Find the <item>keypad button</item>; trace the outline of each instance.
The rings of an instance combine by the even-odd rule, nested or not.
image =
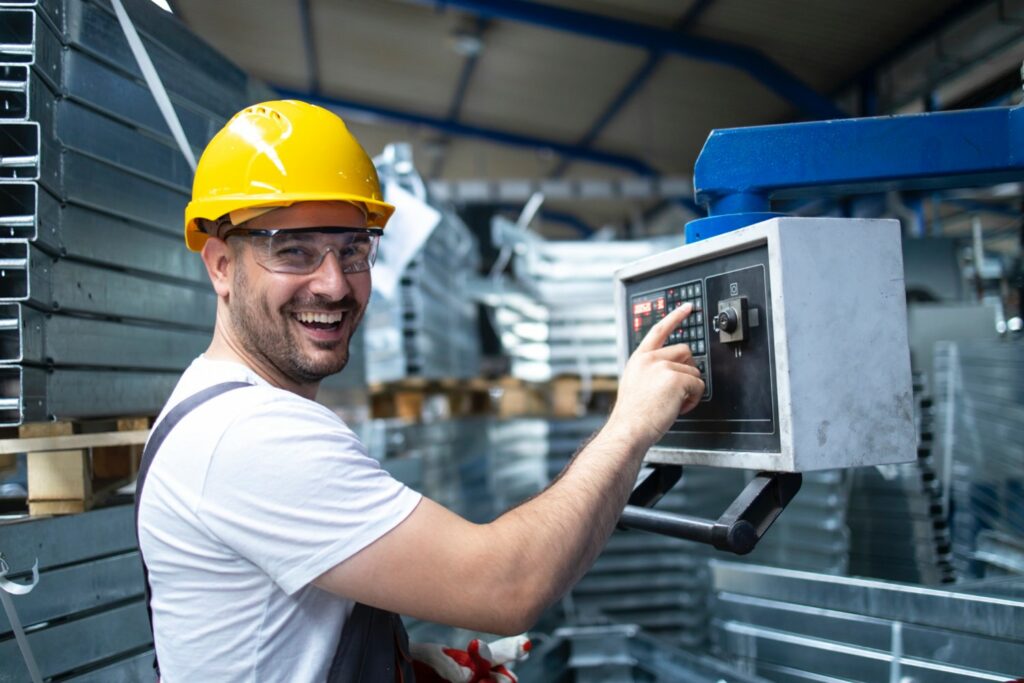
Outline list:
[[[695,320],[696,324],[702,324],[703,322],[703,314],[702,312],[699,312],[695,313]]]
[[[696,328],[697,335],[696,339],[704,339],[704,326],[700,326]]]
[[[695,295],[698,296],[698,297],[702,295],[702,286],[700,282],[694,284],[695,290]]]
[[[695,310],[697,311],[701,311],[703,310],[702,299],[698,298],[695,303]]]
[[[704,353],[704,341],[696,341],[694,346],[695,346],[694,352],[699,355]]]

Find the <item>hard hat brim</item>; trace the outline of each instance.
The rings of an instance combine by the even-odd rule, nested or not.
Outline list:
[[[355,195],[336,193],[304,193],[291,194],[286,198],[279,195],[270,196],[263,199],[251,195],[243,196],[226,196],[213,199],[208,198],[190,202],[186,208],[185,242],[190,251],[200,252],[210,236],[199,229],[198,221],[202,219],[215,221],[232,212],[242,209],[269,207],[284,207],[301,202],[324,201],[341,201],[348,202],[364,207],[366,214],[366,227],[374,227],[384,229],[395,209],[394,205],[381,201]]]

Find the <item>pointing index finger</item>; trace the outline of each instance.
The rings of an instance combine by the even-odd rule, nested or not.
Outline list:
[[[688,303],[672,310],[661,320],[652,327],[638,346],[637,351],[651,351],[662,347],[674,328],[678,326],[693,310],[692,304]]]

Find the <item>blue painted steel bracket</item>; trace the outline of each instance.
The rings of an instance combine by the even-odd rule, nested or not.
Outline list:
[[[1024,106],[804,123],[717,130],[711,133],[694,167],[695,201],[708,209],[709,217],[690,222],[686,227],[687,240],[704,238],[763,220],[772,200],[813,196],[858,194],[894,190],[937,190],[1024,181]]]

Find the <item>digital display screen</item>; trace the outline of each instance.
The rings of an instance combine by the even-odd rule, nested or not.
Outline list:
[[[634,305],[634,315],[649,314],[652,310],[652,302],[648,301],[646,302],[638,303]]]

